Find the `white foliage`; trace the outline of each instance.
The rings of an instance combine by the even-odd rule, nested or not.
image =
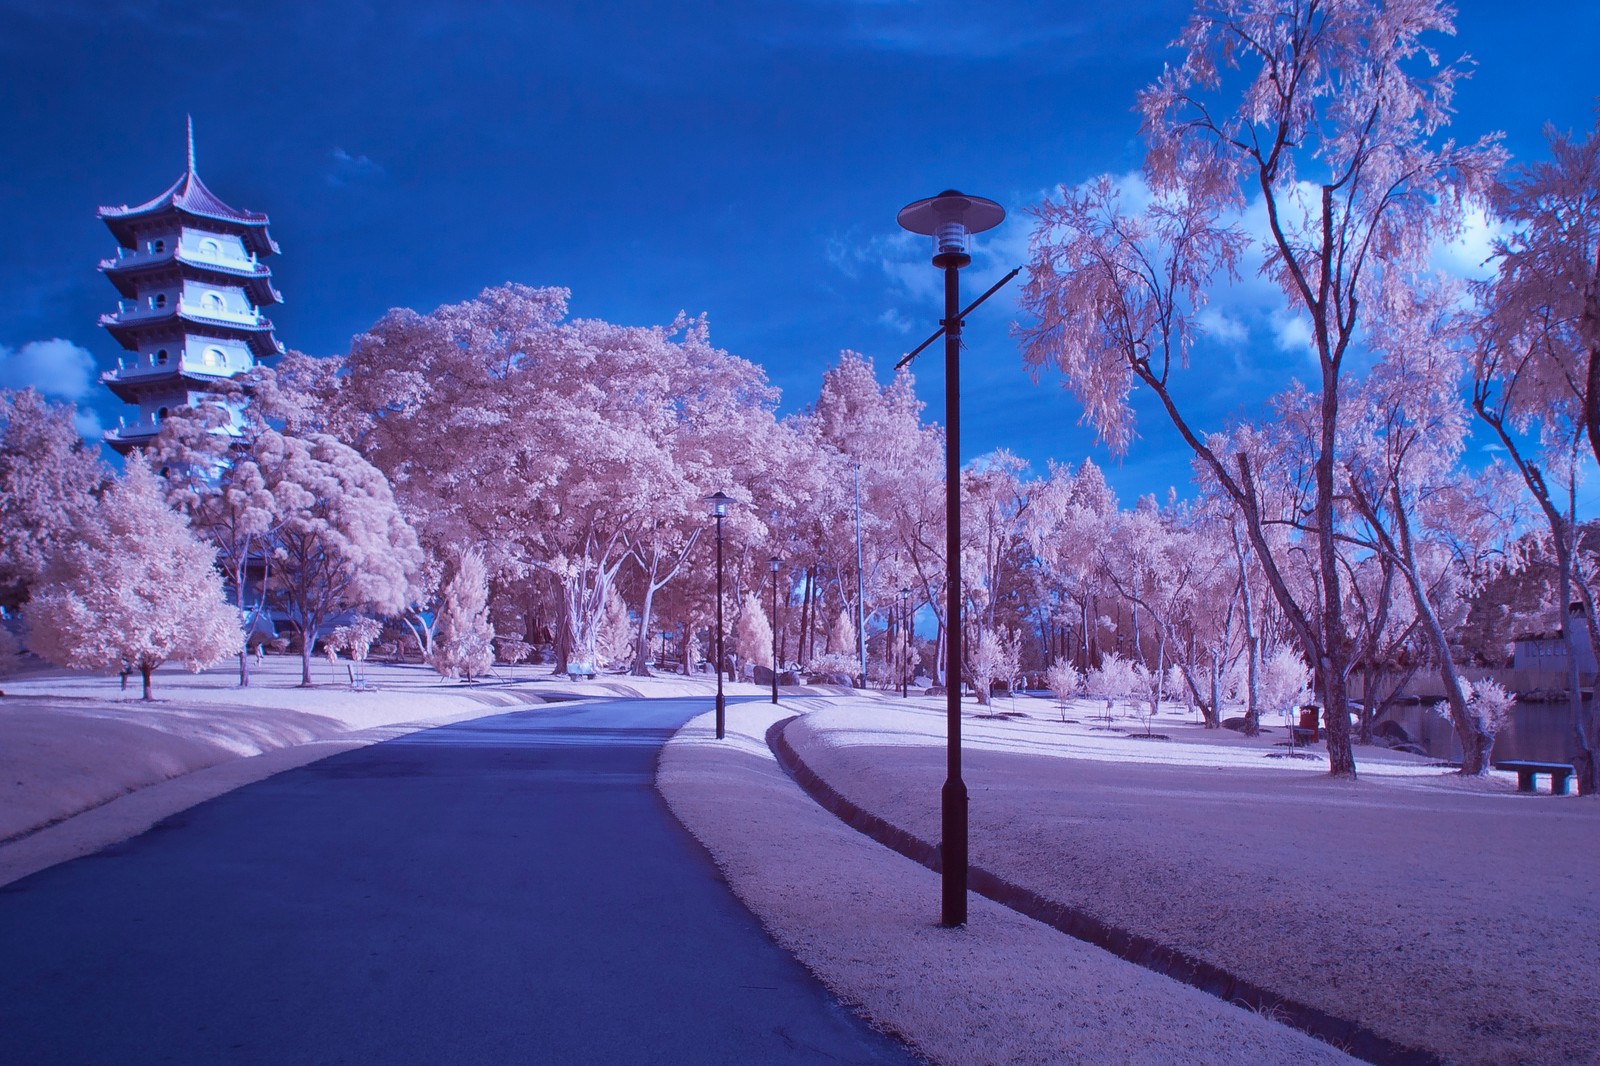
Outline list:
[[[1084,675],[1070,661],[1063,659],[1052,664],[1046,673],[1046,682],[1057,702],[1059,711],[1064,720],[1068,703],[1083,691],[1085,682]]]
[[[1279,646],[1270,653],[1263,655],[1258,676],[1258,688],[1262,711],[1266,713],[1281,712],[1294,709],[1309,698],[1310,671],[1300,656],[1288,646]]]
[[[37,588],[26,610],[29,647],[46,660],[75,670],[116,671],[129,667],[146,675],[167,661],[179,660],[194,672],[240,650],[243,640],[241,614],[225,602],[221,578],[214,567],[215,551],[192,534],[185,520],[167,505],[161,484],[138,453],[129,458],[124,477],[113,483],[101,499],[75,521],[73,537],[61,546],[46,566],[44,584]]]

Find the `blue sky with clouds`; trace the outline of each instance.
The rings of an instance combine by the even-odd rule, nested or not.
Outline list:
[[[973,295],[1023,259],[1029,230],[1025,209],[1057,184],[1136,169],[1141,155],[1132,98],[1160,69],[1191,5],[1173,0],[1130,0],[1117,4],[858,0],[651,4],[491,3],[281,4],[0,0],[0,199],[0,385],[34,381],[109,425],[124,408],[93,380],[119,353],[95,321],[117,298],[94,265],[115,247],[94,209],[154,197],[184,168],[184,114],[194,114],[200,175],[229,204],[267,212],[284,253],[271,262],[287,303],[271,311],[283,342],[313,354],[335,354],[391,306],[428,310],[506,281],[571,287],[573,313],[638,325],[706,311],[715,343],[764,366],[791,411],[808,403],[842,347],[871,355],[885,380],[896,358],[937,326],[940,285],[923,240],[901,233],[893,220],[903,204],[951,186],[999,200],[1012,216],[982,242],[964,290]],[[1593,4],[1462,2],[1457,41],[1438,41],[1446,55],[1471,52],[1479,70],[1459,95],[1458,138],[1501,129],[1516,156],[1538,156],[1544,122],[1586,130],[1600,89],[1592,52],[1600,17]],[[1125,500],[1188,480],[1188,455],[1156,419],[1121,463],[1096,450],[1069,395],[1025,372],[1008,329],[1018,312],[1010,291],[972,317],[963,365],[964,455],[1008,446],[1043,470],[1046,459],[1101,461]],[[1216,421],[1248,409],[1296,367],[1280,340],[1291,327],[1265,312],[1236,323],[1224,362],[1195,380],[1196,398]],[[936,350],[916,367],[931,418],[942,419],[942,370]]]

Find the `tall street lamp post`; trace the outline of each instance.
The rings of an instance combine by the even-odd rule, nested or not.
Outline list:
[[[959,298],[959,269],[970,264],[969,241],[971,234],[992,229],[1005,218],[1004,209],[994,201],[949,190],[934,197],[913,202],[898,213],[897,221],[907,231],[934,237],[933,266],[944,270],[945,316],[941,323],[945,343],[947,561],[946,626],[947,778],[941,793],[941,869],[942,891],[941,924],[947,927],[963,926],[967,917],[968,839],[968,793],[961,775],[961,646],[959,352],[963,313]]]
[[[723,522],[732,499],[720,491],[706,498],[716,522],[716,645],[715,652],[716,690],[715,713],[717,739],[725,739],[725,702],[722,671],[724,662],[723,579]]]
[[[778,702],[778,630],[779,626],[778,609],[778,577],[780,569],[780,559],[774,556],[769,559],[772,584],[772,602],[773,606],[771,631],[772,637],[772,684],[771,701],[775,706]]]

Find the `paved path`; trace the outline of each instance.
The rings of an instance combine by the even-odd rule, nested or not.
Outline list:
[[[658,748],[705,700],[653,700],[554,705],[439,728],[325,760],[242,789],[175,816],[139,838],[0,888],[0,1061],[7,1063],[382,1063],[911,1063],[913,1056],[843,1011],[804,969],[772,942],[730,893],[703,850],[674,820],[652,786]]]

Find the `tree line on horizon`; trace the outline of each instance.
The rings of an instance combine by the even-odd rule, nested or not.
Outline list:
[[[968,463],[962,482],[964,679],[944,679],[943,431],[925,422],[907,371],[881,384],[869,359],[844,351],[805,411],[779,418],[776,391],[755,364],[713,347],[704,317],[640,328],[566,317],[566,290],[507,284],[429,313],[394,309],[334,358],[291,354],[241,382],[251,419],[241,439],[220,434],[221,409],[180,410],[166,422],[150,459],[113,481],[70,439],[70,416],[26,394],[7,396],[0,467],[1,577],[26,618],[93,567],[72,553],[112,500],[157,494],[211,547],[241,609],[258,560],[271,601],[300,633],[306,683],[314,638],[352,612],[368,616],[335,639],[364,655],[384,621],[407,628],[419,653],[443,672],[471,676],[549,644],[555,671],[609,664],[644,672],[668,632],[687,667],[710,642],[715,609],[710,493],[736,500],[725,524],[730,629],[740,663],[856,675],[856,617],[867,618],[870,679],[891,685],[923,663],[937,683],[968,681],[985,701],[993,682],[1033,673],[1110,698],[1187,698],[1212,725],[1242,704],[1246,727],[1302,698],[1327,709],[1329,772],[1342,777],[1408,670],[1438,673],[1467,774],[1486,773],[1507,701],[1460,670],[1503,663],[1516,628],[1553,629],[1599,653],[1596,552],[1575,514],[1579,460],[1600,457],[1600,129],[1581,139],[1551,130],[1548,159],[1513,167],[1494,137],[1459,145],[1445,136],[1461,64],[1441,61],[1428,40],[1453,30],[1449,8],[1432,0],[1334,6],[1259,0],[1196,13],[1177,42],[1185,55],[1139,97],[1148,152],[1138,196],[1108,177],[1061,189],[1037,208],[1019,341],[1027,365],[1058,369],[1103,442],[1119,454],[1133,439],[1136,389],[1175,427],[1193,457],[1195,498],[1119,504],[1092,461],[1035,475],[1004,450]],[[1215,354],[1204,342],[1205,311],[1251,266],[1278,289],[1283,307],[1308,325],[1316,375],[1229,426],[1199,425],[1188,367]],[[1430,256],[1477,208],[1500,224],[1490,277],[1467,284],[1434,270]],[[1595,794],[1597,725],[1569,654],[1572,731],[1580,793]],[[1462,461],[1473,424],[1492,433],[1504,459],[1480,470]],[[932,620],[933,640],[918,639],[909,616]],[[123,550],[162,554],[151,536]],[[862,566],[855,564],[858,484]]]

